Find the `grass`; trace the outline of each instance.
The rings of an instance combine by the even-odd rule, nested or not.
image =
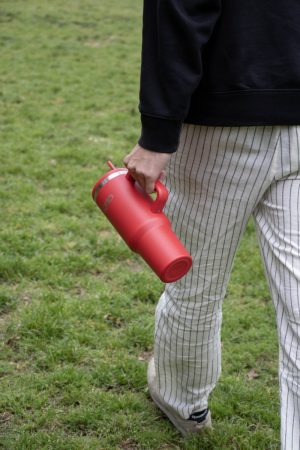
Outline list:
[[[105,170],[105,162],[110,159],[120,166],[123,157],[134,145],[139,135],[138,94],[141,29],[141,3],[134,0],[72,0],[46,2],[35,0],[2,0],[0,9],[1,79],[0,191],[1,213],[0,260],[0,330],[1,338],[0,367],[0,448],[7,450],[38,450],[185,449],[279,449],[279,435],[277,361],[277,347],[274,315],[259,256],[252,222],[248,227],[237,256],[224,307],[223,334],[223,375],[211,399],[215,431],[184,441],[150,401],[146,385],[146,363],[153,346],[153,327],[155,306],[163,286],[139,258],[129,251],[91,200],[91,187]]]

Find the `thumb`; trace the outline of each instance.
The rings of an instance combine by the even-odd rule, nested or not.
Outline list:
[[[127,155],[123,158],[123,161],[124,165],[127,165],[129,161],[131,155],[129,154]]]

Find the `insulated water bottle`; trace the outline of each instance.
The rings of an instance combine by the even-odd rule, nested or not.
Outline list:
[[[158,180],[155,185],[156,198],[154,199],[142,189],[136,181],[131,177],[126,168],[115,168],[112,163],[107,161],[111,170],[100,178],[96,183],[92,192],[93,199],[132,251],[141,255],[146,262],[164,283],[176,281],[186,274],[192,265],[192,258],[172,230],[170,222],[162,211],[168,198],[168,192],[165,186]]]

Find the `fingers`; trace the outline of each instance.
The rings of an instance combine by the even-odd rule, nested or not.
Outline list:
[[[130,159],[130,154],[129,154],[125,156],[123,160],[123,163],[126,168]]]
[[[154,192],[155,190],[155,181],[157,181],[147,177],[144,178],[145,185],[146,186],[142,188],[146,191],[146,193],[150,194]]]
[[[131,170],[128,165],[128,169],[133,178],[134,178],[145,192],[149,194],[153,193],[155,189],[155,183],[156,179],[154,177],[144,173],[141,171],[136,171],[135,169]]]
[[[158,179],[162,180],[165,176],[165,168],[170,158],[170,154],[159,153],[144,149],[137,144],[130,153],[124,157],[123,162],[132,176],[149,195],[155,190],[155,183]]]
[[[134,151],[124,157],[123,162],[125,166],[134,179],[138,182],[141,187],[146,193],[150,194],[154,192],[156,177],[150,173],[148,168],[147,163],[139,161],[138,159],[134,157]]]
[[[128,164],[134,154],[138,149],[138,147],[140,146],[136,145],[129,154],[128,154],[124,157],[123,162],[125,166],[126,168]]]

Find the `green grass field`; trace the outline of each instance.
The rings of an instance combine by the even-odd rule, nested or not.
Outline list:
[[[133,147],[139,135],[138,101],[142,2],[135,0],[50,0],[2,0],[0,5],[1,77],[0,193],[1,213],[0,259],[0,332],[1,336],[0,369],[0,448],[7,450],[93,450],[242,449],[279,449],[279,435],[277,361],[277,344],[274,314],[261,263],[252,222],[248,227],[237,256],[224,307],[223,334],[223,375],[210,401],[215,431],[185,441],[154,406],[150,399],[146,383],[147,358],[152,350],[155,305],[164,286],[138,257],[130,252],[91,200],[91,187],[106,169],[105,161],[111,159],[120,166],[123,157]]]

